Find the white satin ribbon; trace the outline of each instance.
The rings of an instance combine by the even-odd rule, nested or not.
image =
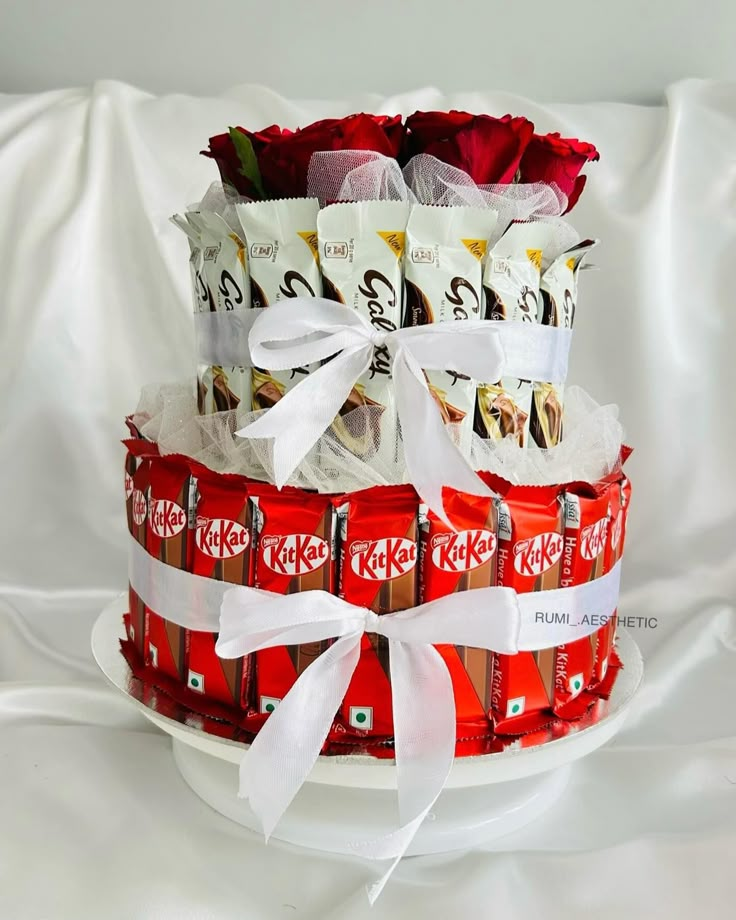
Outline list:
[[[253,308],[244,310],[200,312],[194,314],[194,326],[197,358],[200,364],[221,366],[252,367],[248,343],[248,338],[252,327],[264,308]]]
[[[467,320],[380,332],[358,311],[324,298],[295,298],[270,306],[255,323],[248,338],[253,362],[258,366],[284,370],[333,358],[303,380],[263,415],[236,433],[243,438],[272,438],[275,482],[281,488],[340,411],[356,381],[370,368],[375,348],[385,346],[392,356],[391,370],[409,478],[424,501],[447,522],[442,503],[443,485],[470,494],[491,495],[452,441],[431,395],[423,370],[452,370],[478,380],[495,381],[504,376],[561,383],[566,377],[571,330],[532,323],[498,322]]]
[[[565,644],[587,636],[601,626],[617,607],[621,566],[620,560],[610,571],[600,578],[577,586],[518,594],[510,588],[492,587],[452,595],[434,602],[438,605],[460,603],[449,598],[482,597],[488,617],[498,615],[495,611],[506,607],[511,596],[519,618],[518,651],[530,651]],[[157,560],[129,534],[129,581],[132,588],[148,607],[167,620],[193,631],[217,632],[220,628],[220,616],[223,599],[229,591],[236,590],[241,597],[250,599],[252,607],[278,599],[287,607],[318,619],[322,593],[312,591],[283,596],[254,588],[238,586],[183,571]],[[459,645],[471,645],[455,635],[446,641]],[[350,610],[359,609],[338,601]]]
[[[182,572],[155,559],[131,537],[130,584],[146,604],[168,620],[190,629],[219,631],[216,653],[224,658],[238,658],[264,648],[336,639],[301,675],[260,730],[240,765],[241,788],[268,837],[312,770],[358,663],[362,636],[367,632],[387,636],[389,644],[400,828],[378,839],[354,843],[356,853],[372,859],[392,859],[390,867],[368,891],[374,901],[443,789],[452,766],[455,744],[455,706],[450,674],[433,645],[444,643],[489,649],[508,654],[566,643],[593,633],[617,609],[620,561],[607,575],[579,586],[524,594],[500,586],[452,594],[429,603],[380,617],[366,608],[357,607],[321,590],[282,596]]]

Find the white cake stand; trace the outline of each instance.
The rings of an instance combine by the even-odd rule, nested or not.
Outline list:
[[[567,785],[572,764],[612,739],[621,727],[643,676],[642,658],[635,643],[627,633],[619,629],[618,649],[623,665],[609,700],[600,702],[586,718],[571,725],[568,734],[529,746],[515,745],[502,752],[456,759],[448,784],[411,845],[409,853],[415,855],[465,849],[488,842],[529,824],[555,803]],[[123,637],[122,617],[127,608],[127,594],[106,606],[92,629],[92,652],[108,682],[132,701],[148,719],[172,737],[174,759],[181,774],[193,791],[219,813],[256,832],[261,826],[245,800],[237,798],[238,766],[249,745],[203,731],[203,719],[154,691],[143,692],[143,685],[133,676],[119,649],[119,639]],[[277,839],[308,848],[341,853],[353,852],[351,842],[371,839],[396,827],[395,762],[362,755],[322,756],[272,836]]]

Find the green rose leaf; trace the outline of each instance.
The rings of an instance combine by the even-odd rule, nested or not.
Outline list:
[[[266,195],[256,157],[251,141],[246,135],[230,126],[229,135],[241,164],[240,173],[251,182],[261,199],[266,199]]]

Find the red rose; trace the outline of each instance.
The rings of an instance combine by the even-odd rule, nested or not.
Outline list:
[[[234,129],[250,141],[257,166],[257,173],[261,185],[259,189],[252,165],[246,166],[242,158],[248,156],[247,148],[241,146],[239,153],[235,145],[241,141],[233,131],[210,139],[210,150],[202,152],[217,161],[223,181],[235,186],[241,193],[256,198],[302,197],[306,194],[309,163],[313,152],[331,150],[371,150],[396,159],[403,145],[405,130],[400,116],[376,116],[364,114],[355,114],[345,118],[321,120],[294,132],[272,126],[260,132],[250,132],[240,128]],[[243,168],[251,178],[242,175]]]
[[[264,185],[272,197],[305,196],[307,189],[307,178],[309,163],[313,153],[320,151],[347,150],[367,150],[377,152],[389,157],[397,157],[403,144],[404,128],[400,116],[376,116],[364,114],[356,114],[340,119],[328,119],[316,122],[290,135],[274,141],[258,158]]]
[[[406,120],[408,157],[421,153],[426,153],[469,174],[478,185],[513,182],[525,149],[533,134],[533,124],[525,118],[508,115],[498,118],[487,115],[474,115],[464,112],[452,111],[448,113],[438,112],[416,112]]]
[[[574,139],[562,138],[558,132],[542,136],[535,134],[524,152],[520,169],[522,182],[542,182],[548,184],[555,183],[568,198],[567,212],[574,207],[585,185],[586,177],[579,174],[587,162],[599,160],[598,150],[592,144]]]
[[[241,194],[251,198],[263,198],[262,191],[254,180],[249,169],[250,178],[243,174],[243,153],[239,154],[237,144],[239,134],[250,142],[257,162],[263,151],[275,140],[293,134],[290,130],[273,125],[258,132],[251,132],[241,127],[231,128],[229,133],[213,136],[209,141],[209,150],[202,151],[202,154],[216,161],[223,183],[231,185]]]

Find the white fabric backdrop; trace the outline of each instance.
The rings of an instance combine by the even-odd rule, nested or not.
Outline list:
[[[736,446],[733,268],[736,257],[736,85],[692,81],[673,85],[662,108],[604,104],[542,106],[511,95],[443,94],[427,90],[388,99],[367,96],[333,103],[291,103],[262,88],[242,87],[218,98],[154,97],[117,82],[38,95],[0,97],[0,386],[2,413],[0,439],[0,791],[0,916],[11,918],[191,918],[365,916],[368,906],[349,895],[369,873],[360,864],[261,843],[201,805],[179,780],[166,742],[103,687],[87,648],[94,614],[125,584],[125,525],[122,490],[122,417],[134,407],[142,383],[190,375],[193,343],[185,241],[167,218],[200,195],[217,173],[213,164],[197,155],[209,136],[232,124],[298,123],[359,110],[388,112],[451,107],[530,116],[539,127],[592,140],[603,153],[572,220],[582,234],[601,237],[596,272],[584,273],[570,377],[602,401],[618,401],[635,452],[628,466],[634,489],[620,613],[647,622],[631,630],[647,656],[647,682],[631,721],[617,742],[579,766],[565,799],[535,827],[508,839],[505,854],[482,852],[404,862],[373,915],[434,917],[478,911],[507,918],[650,917],[727,916],[731,887],[728,875],[736,845],[736,616],[736,486],[731,472]]]

